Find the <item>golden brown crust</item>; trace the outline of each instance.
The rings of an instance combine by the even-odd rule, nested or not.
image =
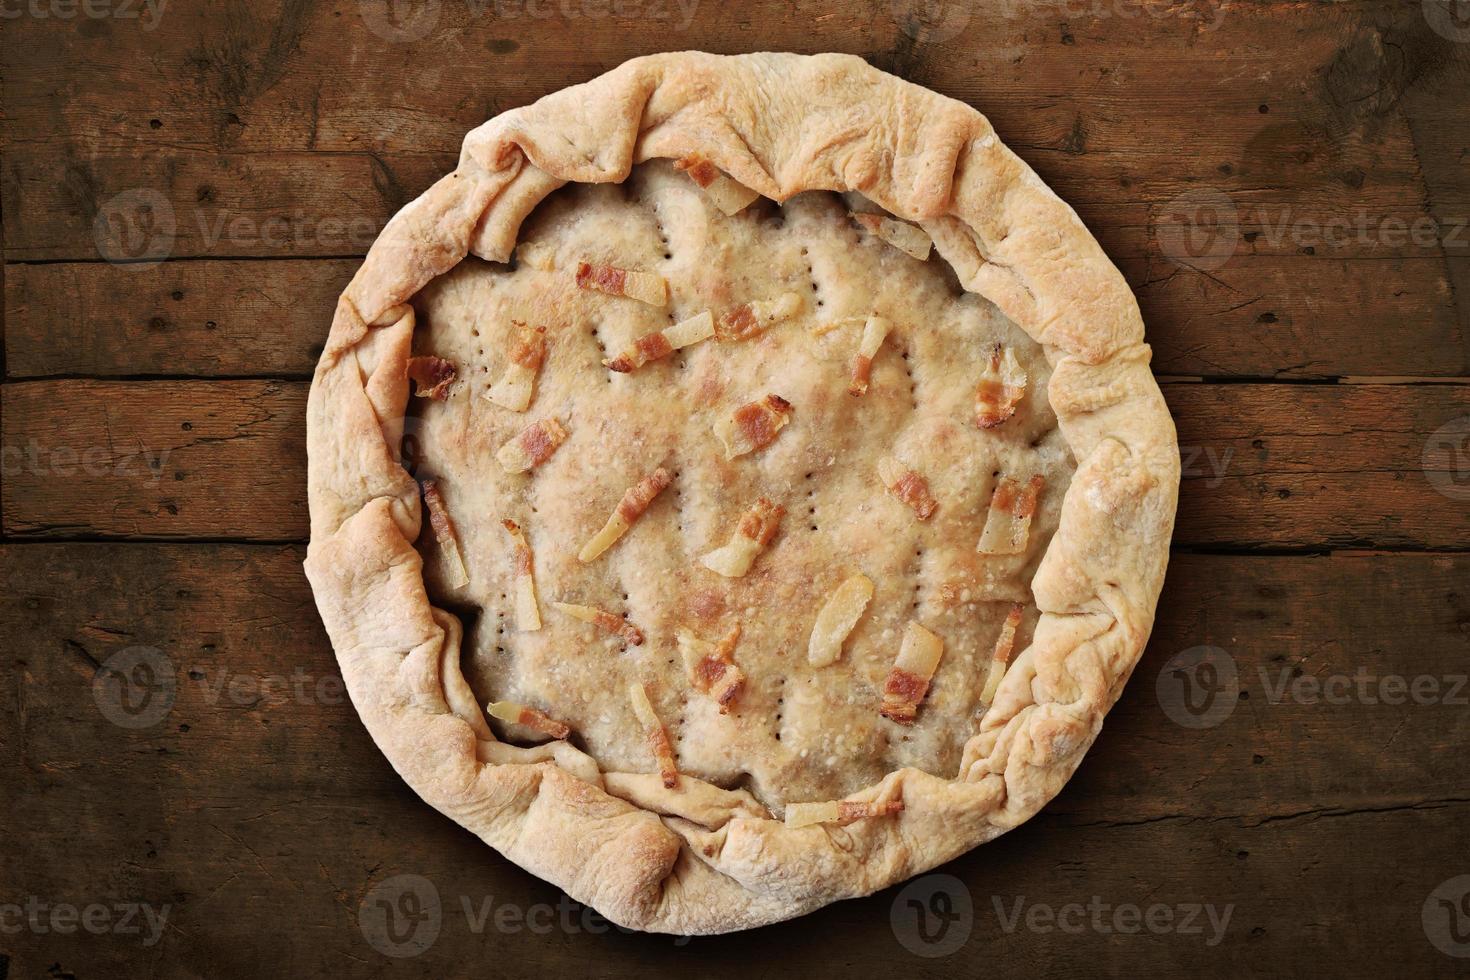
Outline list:
[[[785,918],[916,875],[1026,820],[1057,792],[1076,767],[1142,650],[1162,581],[1177,495],[1178,457],[1172,422],[1150,374],[1138,309],[1123,280],[1076,218],[968,107],[880,72],[849,56],[748,55],[729,58],[687,52],[645,58],[490,121],[467,137],[458,168],[392,219],[340,300],[307,406],[312,530],[307,571],[354,704],[380,747],[418,794],[520,864],[626,926],[683,933],[728,931]],[[460,668],[460,626],[430,603],[416,541],[422,516],[415,482],[398,463],[414,317],[407,300],[470,253],[498,262],[509,259],[522,219],[561,183],[620,182],[641,161],[697,155],[741,185],[779,202],[813,186],[856,191],[904,222],[919,222],[967,289],[987,299],[1045,349],[1051,366],[1048,395],[1076,471],[1069,486],[1046,486],[1043,509],[1060,506],[1060,522],[1030,586],[1039,614],[1028,645],[1014,656],[952,780],[905,766],[849,799],[891,815],[840,827],[787,827],[749,799],[686,774],[672,790],[655,774],[604,773],[594,759],[563,740],[523,748],[496,740]],[[823,91],[821,103],[791,95]]]

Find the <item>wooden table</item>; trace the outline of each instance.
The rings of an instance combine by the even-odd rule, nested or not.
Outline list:
[[[3,679],[0,683],[0,977],[557,976],[1087,976],[1104,973],[1447,975],[1470,967],[1439,949],[1470,937],[1470,693],[1465,684],[1470,634],[1470,23],[1430,4],[1075,0],[966,7],[905,0],[762,5],[670,0],[441,0],[390,15],[381,0],[143,5],[135,0],[6,4],[4,55]],[[304,578],[304,394],[338,294],[383,220],[454,164],[463,133],[486,118],[651,50],[841,50],[974,105],[1085,220],[1137,290],[1186,463],[1173,560],[1149,651],[1078,776],[1037,819],[921,881],[749,935],[683,941],[611,931],[417,801],[373,746],[344,696]],[[1215,647],[1216,673],[1178,673],[1201,647]]]

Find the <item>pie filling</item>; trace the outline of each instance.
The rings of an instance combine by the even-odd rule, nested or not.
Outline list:
[[[1026,646],[1037,616],[1028,585],[1053,533],[1074,463],[1046,399],[1049,368],[1040,347],[984,299],[963,291],[920,227],[879,212],[860,197],[808,191],[781,205],[755,196],[702,160],[646,163],[620,185],[566,185],[526,220],[513,264],[466,260],[417,295],[411,465],[426,491],[426,528],[419,541],[430,600],[465,619],[464,670],[498,737],[520,745],[567,737],[605,770],[656,774],[672,792],[688,777],[748,791],[798,824],[866,819],[896,812],[900,804],[834,804],[905,765],[952,778],[1009,662]]]

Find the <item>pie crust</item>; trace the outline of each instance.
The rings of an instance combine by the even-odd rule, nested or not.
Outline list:
[[[880,889],[931,868],[1025,821],[1062,788],[1096,735],[1146,643],[1167,561],[1180,477],[1176,432],[1154,379],[1136,301],[1093,237],[973,109],[842,55],[652,55],[492,119],[466,137],[458,167],[391,219],[339,301],[307,407],[311,541],[305,567],[353,702],[378,746],[418,795],[511,859],[626,927],[694,935],[750,928]],[[423,467],[402,455],[405,431],[423,444]],[[920,263],[927,235],[941,259]]]

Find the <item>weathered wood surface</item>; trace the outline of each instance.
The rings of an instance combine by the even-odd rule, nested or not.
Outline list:
[[[12,264],[6,272],[5,297],[7,369],[11,378],[58,376],[309,377],[340,294],[358,264],[354,259],[332,260],[208,260],[173,262],[142,270],[133,265],[102,263]],[[1138,295],[1154,350],[1154,368],[1161,375],[1301,379],[1345,377],[1462,376],[1470,372],[1464,317],[1447,300],[1452,291],[1441,256],[1394,257],[1370,263],[1313,256],[1260,256],[1241,253],[1207,276],[1155,257],[1121,263]]]
[[[305,540],[304,381],[116,381],[64,380],[11,383],[3,387],[3,425],[7,472],[0,489],[5,534],[17,537],[223,538],[274,541]],[[1229,385],[1169,384],[1164,389],[1179,430],[1185,474],[1175,544],[1187,547],[1358,547],[1457,548],[1470,540],[1470,511],[1436,489],[1428,475],[1464,467],[1444,446],[1424,457],[1432,433],[1470,412],[1470,385]]]
[[[7,833],[23,830],[32,847],[0,854],[0,881],[55,901],[147,901],[173,910],[159,947],[143,952],[138,937],[100,936],[80,947],[57,936],[28,937],[22,947],[81,976],[122,972],[126,963],[166,961],[200,973],[367,970],[383,962],[358,929],[358,905],[372,885],[399,873],[433,880],[446,906],[440,938],[409,970],[422,976],[511,956],[528,977],[599,959],[599,976],[696,963],[719,976],[740,974],[748,942],[615,937],[472,930],[458,902],[556,906],[559,896],[418,803],[389,770],[345,701],[300,568],[302,549],[270,545],[4,545],[1,615],[12,642],[0,692],[17,709],[0,731],[6,785],[15,788]],[[966,973],[1004,955],[1007,975],[1054,960],[1064,975],[1083,975],[1080,962],[1106,951],[1148,970],[1189,959],[1220,974],[1354,951],[1365,966],[1394,967],[1404,951],[1429,970],[1437,954],[1420,938],[1419,903],[1442,878],[1466,817],[1460,752],[1470,731],[1470,715],[1447,679],[1464,675],[1463,640],[1470,613],[1460,586],[1470,569],[1465,556],[1177,557],[1151,645],[1081,773],[1037,822],[947,868],[967,883],[975,905],[975,938],[947,964]],[[1006,934],[992,902],[1010,910],[1020,895],[1029,903],[1211,903],[1235,908],[1221,943],[1207,948],[1200,937]],[[844,960],[882,972],[938,976],[902,949],[888,921],[897,889],[772,931],[783,969],[814,970]],[[1205,643],[1234,657],[1243,698],[1214,728],[1191,729],[1172,723],[1154,689],[1174,654]],[[168,711],[141,729],[115,726],[93,692],[100,663],[137,646],[154,649],[176,673]],[[1315,678],[1333,692],[1332,677],[1360,678],[1348,703],[1315,700],[1299,678]],[[1440,704],[1393,696],[1390,678],[1434,678]],[[1351,921],[1366,901],[1381,910],[1373,929],[1328,930],[1312,924]],[[1410,857],[1393,844],[1409,833],[1424,847]]]
[[[367,975],[1060,976],[1205,974],[1445,975],[1461,967],[1432,945],[1423,918],[1432,889],[1470,868],[1465,859],[1469,544],[1464,445],[1435,435],[1470,414],[1470,23],[1439,20],[1419,1],[925,4],[917,0],[840,0],[819,4],[533,4],[464,0],[403,4],[274,2],[152,7],[114,2],[98,17],[64,5],[31,5],[4,21],[0,145],[5,361],[0,396],[0,624],[6,668],[0,680],[0,977]],[[302,574],[304,391],[338,291],[386,217],[453,165],[464,132],[492,115],[656,49],[844,51],[974,105],[1086,221],[1137,291],[1161,376],[1266,383],[1166,383],[1186,463],[1176,551],[1150,647],[1082,771],[1035,822],[947,866],[974,907],[972,935],[960,951],[930,960],[904,946],[908,894],[897,888],[752,935],[700,941],[588,933],[579,909],[564,926],[557,890],[508,864],[405,790],[346,704]],[[1019,897],[1027,906],[1208,904],[1233,913],[1220,943],[1199,934],[1005,928]],[[443,902],[438,939],[421,956],[394,961],[369,943],[360,905],[399,874],[426,876]],[[1174,655],[1202,645],[1227,652],[1239,675],[1235,707],[1212,728],[1178,725],[1159,694]],[[8,903],[148,903],[171,911],[157,945],[135,934],[17,930]],[[140,729],[113,724],[104,662],[141,646],[175,667],[176,693],[165,714]],[[470,920],[461,902],[552,914],[551,928]],[[103,256],[168,258],[160,265],[104,263]],[[1356,383],[1416,377],[1448,384]]]

